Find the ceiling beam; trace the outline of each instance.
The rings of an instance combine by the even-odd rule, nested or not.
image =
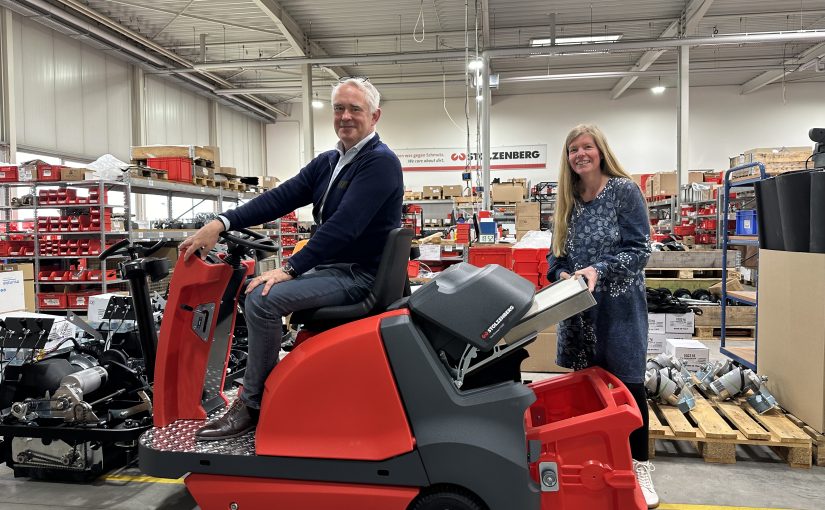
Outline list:
[[[482,27],[482,49],[486,49],[491,47],[492,43],[490,33],[489,0],[481,0],[480,4]]]
[[[673,38],[680,34],[680,28],[684,28],[681,35],[692,35],[695,31],[700,21],[712,4],[714,0],[692,0],[682,13],[679,19],[671,23],[660,36],[660,38]],[[641,71],[645,71],[666,51],[660,50],[651,50],[644,53],[630,70],[632,72]],[[613,88],[610,94],[611,99],[617,99],[637,80],[638,76],[627,76],[619,81]]]
[[[750,80],[741,86],[740,93],[744,95],[756,91],[769,84],[779,80],[807,65],[810,61],[825,57],[825,43],[820,43],[789,59],[786,59],[783,65],[783,69],[767,71]]]
[[[306,57],[310,56],[319,57],[327,56],[328,54],[319,44],[311,40],[304,32],[298,24],[284,9],[276,0],[252,0],[273,22],[287,40],[299,57]],[[325,67],[324,69],[337,80],[342,76],[349,74],[342,67]]]
[[[163,32],[184,13],[195,0],[189,0],[189,1],[183,8],[183,9],[176,13],[171,20],[167,23],[150,38],[154,40]]]

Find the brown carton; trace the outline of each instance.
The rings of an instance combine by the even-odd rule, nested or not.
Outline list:
[[[85,180],[85,176],[87,172],[91,172],[90,170],[83,168],[74,168],[64,167],[60,169],[61,175],[61,180],[66,181],[81,181]]]
[[[459,185],[443,185],[442,188],[442,197],[446,199],[454,197],[461,196],[463,192],[463,186]]]
[[[675,172],[671,173],[660,173],[655,174],[648,182],[652,181],[652,196],[671,196],[676,195],[678,191],[677,186],[677,177]]]
[[[427,199],[442,199],[442,186],[423,186],[422,198]]]
[[[21,271],[23,274],[23,280],[34,280],[34,265],[31,263],[21,263],[19,264],[7,264],[0,266],[0,271]]]
[[[521,370],[525,372],[569,372],[572,370],[561,367],[555,363],[557,354],[557,337],[556,326],[554,325],[539,333],[535,341],[527,345],[526,349],[530,356],[521,363]]]
[[[512,183],[502,183],[500,184],[493,184],[491,187],[491,194],[492,202],[501,202],[512,203],[521,202],[525,197],[525,188],[520,183],[516,184]]]
[[[825,286],[821,282],[825,281],[825,254],[792,252],[761,249],[759,253],[760,267],[758,290],[758,310],[757,367],[759,375],[767,376],[767,386],[782,407],[819,432],[825,431]]]

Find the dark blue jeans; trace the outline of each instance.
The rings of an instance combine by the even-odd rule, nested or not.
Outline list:
[[[266,296],[262,295],[263,284],[257,287],[245,297],[244,310],[248,332],[248,356],[241,399],[249,407],[260,409],[266,379],[279,360],[282,334],[282,317],[292,312],[321,307],[354,304],[364,299],[371,289],[375,278],[355,264],[335,264],[318,267],[291,280],[273,285]]]

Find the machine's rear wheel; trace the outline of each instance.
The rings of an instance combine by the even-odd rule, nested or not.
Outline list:
[[[442,490],[419,497],[408,510],[484,510],[485,507],[480,504],[469,494],[451,490]]]

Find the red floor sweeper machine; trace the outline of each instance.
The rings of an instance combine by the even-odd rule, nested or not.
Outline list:
[[[245,254],[252,250],[271,250],[271,246],[237,233],[224,233],[228,254],[177,261],[158,343],[154,393],[154,427],[140,438],[140,468],[149,475],[167,478],[185,477],[186,486],[203,510],[291,509],[314,510],[583,510],[647,508],[633,472],[627,435],[642,424],[633,397],[616,377],[596,367],[525,385],[521,381],[519,365],[527,355],[525,348],[543,329],[596,303],[581,279],[566,280],[536,293],[533,284],[500,266],[454,265],[407,297],[385,306],[373,295],[363,305],[316,310],[314,315],[329,327],[295,347],[268,376],[257,431],[228,440],[196,442],[194,432],[208,419],[226,411],[225,377],[238,299],[244,280],[255,271]],[[404,268],[409,257],[409,236],[403,248],[404,232],[400,228],[390,235],[373,292],[381,294],[395,273],[387,268],[403,249]]]

